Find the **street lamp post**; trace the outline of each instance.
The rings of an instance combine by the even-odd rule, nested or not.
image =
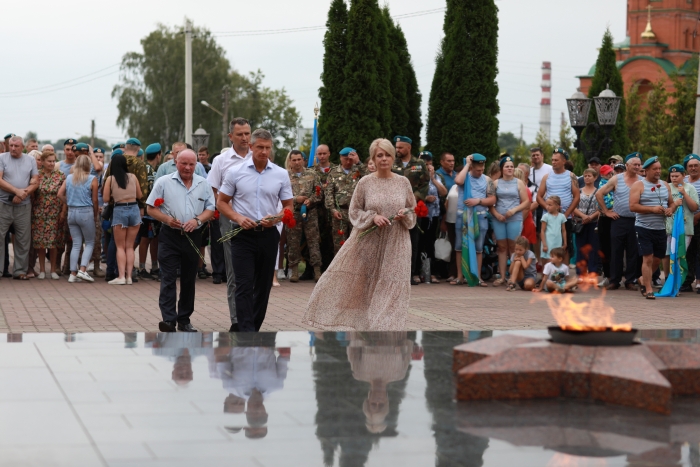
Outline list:
[[[222,149],[229,146],[228,135],[228,105],[230,94],[229,86],[225,85],[222,91],[222,97],[223,107],[224,111],[222,112],[212,106],[207,101],[203,100],[200,102],[203,106],[207,107],[222,117]]]
[[[592,99],[588,98],[579,90],[567,101],[567,105],[571,127],[575,130],[577,138],[574,144],[577,150],[584,155],[587,163],[592,157],[597,157],[602,160],[601,156],[609,150],[614,140],[610,136],[612,130],[615,126],[622,98],[617,96],[608,86],[597,96]],[[587,122],[592,102],[595,106],[598,122]]]
[[[208,146],[210,136],[200,125],[198,129],[192,134],[192,145],[195,152],[198,152],[200,147]]]

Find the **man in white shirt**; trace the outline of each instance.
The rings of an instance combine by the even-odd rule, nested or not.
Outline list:
[[[242,163],[253,155],[249,145],[251,134],[251,128],[249,122],[243,118],[234,118],[229,125],[230,132],[228,136],[232,146],[213,160],[207,179],[214,192],[215,199],[223,183],[228,170]],[[212,251],[214,255],[214,245],[223,245],[223,253],[225,264],[227,283],[227,298],[232,326],[228,332],[238,332],[235,296],[236,283],[231,259],[230,242],[218,243],[220,237],[226,235],[233,227],[230,220],[226,216],[212,222]]]
[[[273,137],[267,130],[259,129],[251,134],[250,147],[253,152],[252,156],[228,171],[217,197],[217,208],[223,216],[233,221],[242,231],[231,239],[231,260],[237,283],[235,295],[238,324],[240,332],[256,332],[260,330],[266,313],[274,273],[280,235],[276,226],[280,220],[269,220],[270,217],[281,216],[284,212],[279,210],[279,203],[285,209],[293,210],[293,195],[288,172],[270,161],[269,157],[272,151]]]
[[[542,180],[545,176],[553,172],[552,165],[544,163],[544,157],[541,148],[537,147],[533,147],[530,149],[531,157],[531,166],[528,178],[533,188],[533,201],[530,206],[536,226],[538,245],[535,249],[537,255],[539,255],[540,250],[539,245],[539,235],[541,228],[541,218],[544,212],[544,207],[539,205],[536,198],[537,193]]]

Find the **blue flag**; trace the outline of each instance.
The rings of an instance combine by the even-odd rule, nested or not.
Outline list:
[[[464,185],[462,204],[464,209],[463,213],[461,234],[462,238],[461,266],[465,280],[466,280],[469,287],[479,286],[479,278],[475,245],[475,240],[479,235],[479,227],[477,213],[474,208],[464,205],[464,201],[472,197],[470,180],[470,176],[467,175]]]
[[[314,123],[312,141],[309,157],[308,167],[310,168],[314,165],[315,153],[318,146],[318,141],[317,122],[317,118],[315,118]]]
[[[672,230],[672,235],[670,257],[670,272],[663,287],[659,292],[655,293],[655,297],[675,297],[678,295],[680,288],[684,281],[687,273],[686,251],[685,244],[685,231],[683,211],[683,206],[679,206],[675,213]]]

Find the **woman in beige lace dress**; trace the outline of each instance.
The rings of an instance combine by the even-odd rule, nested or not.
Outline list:
[[[390,172],[396,154],[392,143],[385,139],[376,139],[370,147],[370,156],[377,168],[377,172],[364,177],[357,183],[349,209],[349,218],[354,227],[349,237],[317,284],[311,296],[303,319],[304,323],[321,329],[334,330],[404,330],[410,299],[410,275],[411,247],[409,229],[415,225],[416,217],[414,210],[416,203],[410,183],[407,178]],[[374,225],[379,227],[361,239],[359,235]],[[408,213],[402,213],[408,207]]]

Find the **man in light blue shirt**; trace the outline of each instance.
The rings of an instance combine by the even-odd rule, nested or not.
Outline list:
[[[253,156],[227,171],[217,199],[217,208],[223,216],[244,229],[231,239],[231,258],[236,280],[235,300],[239,331],[244,332],[258,332],[264,320],[273,278],[280,234],[276,227],[279,220],[270,220],[266,217],[282,216],[279,205],[293,211],[293,195],[287,171],[272,163],[269,158],[272,153],[273,137],[267,130],[259,129],[251,134],[250,145]]]
[[[196,155],[192,150],[186,149],[178,154],[176,173],[157,179],[147,200],[148,215],[163,223],[159,237],[158,260],[160,264],[161,278],[159,305],[163,319],[159,324],[159,331],[164,332],[173,332],[177,330],[187,332],[198,332],[190,323],[190,317],[194,311],[195,285],[202,231],[201,227],[214,216],[214,196],[211,188],[204,178],[195,174]],[[177,287],[177,269],[181,270],[179,303],[176,311]]]

